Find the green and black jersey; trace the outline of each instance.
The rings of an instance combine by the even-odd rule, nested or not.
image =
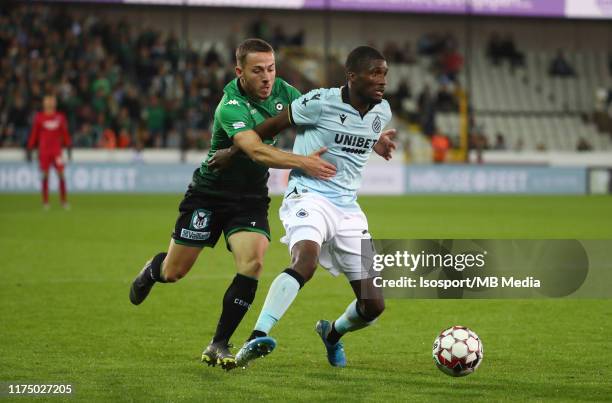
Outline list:
[[[232,137],[242,131],[251,130],[268,118],[275,116],[286,108],[295,99],[302,95],[299,91],[280,78],[276,77],[271,94],[265,101],[250,99],[241,87],[238,79],[233,80],[224,87],[224,96],[215,110],[211,146],[207,157],[193,174],[192,189],[197,192],[222,197],[234,198],[238,196],[267,196],[268,167],[259,164],[253,161],[245,154],[240,152],[234,156],[231,166],[220,172],[213,172],[207,168],[207,162],[217,150],[228,148],[233,145]],[[277,139],[264,141],[268,144],[275,144]]]

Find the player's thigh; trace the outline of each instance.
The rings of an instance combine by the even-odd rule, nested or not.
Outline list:
[[[223,230],[225,235],[227,247],[233,254],[235,261],[238,273],[257,278],[262,270],[264,255],[268,247],[271,236],[268,218],[268,210],[270,198],[266,197],[254,198],[252,200],[234,203],[229,209],[228,218],[224,221]]]
[[[168,248],[168,252],[163,264],[163,274],[166,279],[170,281],[175,281],[185,276],[193,266],[197,259],[202,249],[201,247],[183,245],[179,244],[173,239],[171,239],[170,244]]]
[[[61,154],[56,154],[55,156],[54,154],[51,160],[51,164],[55,169],[59,177],[63,178],[64,171],[65,165]]]
[[[243,275],[255,278],[259,278],[263,268],[264,255],[268,248],[269,244],[269,240],[267,236],[259,232],[247,231],[238,231],[230,235],[227,241],[233,255],[237,272]]]
[[[39,168],[43,175],[44,176],[48,176],[50,167],[51,167],[53,159],[53,156],[48,154],[39,154]]]

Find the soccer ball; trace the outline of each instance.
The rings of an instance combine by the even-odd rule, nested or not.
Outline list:
[[[468,328],[463,326],[454,326],[441,332],[434,340],[432,352],[434,361],[437,367],[443,372],[450,376],[459,377],[468,375],[474,372],[482,362],[483,356],[483,345],[478,335]]]

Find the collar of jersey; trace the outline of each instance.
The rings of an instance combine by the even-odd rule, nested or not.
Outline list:
[[[355,108],[354,108],[350,102],[349,90],[349,86],[347,82],[345,85],[341,87],[341,93],[342,101],[347,104],[357,112],[360,116],[363,119],[368,112],[374,108],[375,104],[371,104],[369,105],[367,110],[363,115]]]

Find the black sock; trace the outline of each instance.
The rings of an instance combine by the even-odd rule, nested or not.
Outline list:
[[[257,330],[253,330],[253,331],[247,340],[248,341],[252,340],[259,337],[263,337],[267,336],[267,333]]]
[[[152,279],[156,282],[164,283],[167,282],[163,278],[161,274],[161,270],[162,264],[164,260],[168,253],[163,252],[157,254],[152,260],[151,264],[149,267],[150,274]]]
[[[305,281],[301,274],[294,270],[290,268],[287,269],[283,271],[283,272],[289,275],[295,279],[298,282],[300,290],[304,285],[305,283]]]
[[[237,274],[228,288],[223,299],[223,308],[213,340],[215,343],[221,341],[227,342],[231,337],[251,305],[255,297],[258,280],[239,274]]]
[[[342,336],[343,335],[336,331],[335,325],[335,320],[333,324],[332,322],[332,327],[331,331],[327,334],[326,340],[331,344],[336,344]]]

